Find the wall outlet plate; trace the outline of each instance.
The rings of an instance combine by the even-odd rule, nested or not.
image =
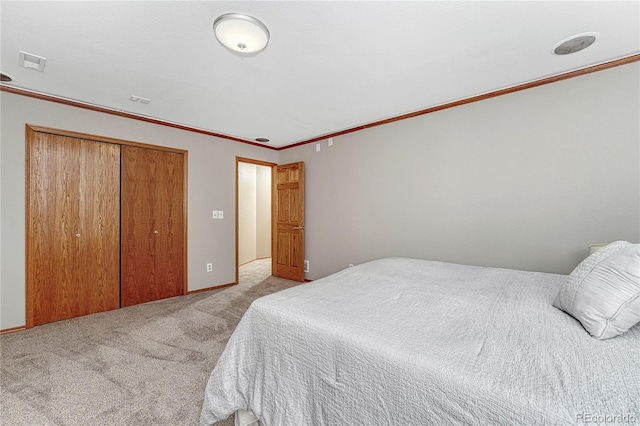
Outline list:
[[[309,272],[309,260],[304,260],[304,272],[307,273]]]
[[[213,270],[213,264],[211,263],[207,263],[206,266],[206,271],[208,272],[212,272]]]

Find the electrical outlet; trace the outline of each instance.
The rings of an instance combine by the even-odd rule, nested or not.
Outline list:
[[[218,219],[219,217],[219,211],[215,210],[213,210],[212,213],[212,218],[214,219]]]
[[[213,264],[211,263],[207,263],[206,266],[206,271],[208,272],[212,272],[213,270]]]
[[[224,217],[224,212],[222,211],[218,211],[218,219],[223,219]]]
[[[304,260],[304,271],[305,273],[309,273],[309,260]]]
[[[348,267],[352,267],[356,266],[352,263],[348,264]]]

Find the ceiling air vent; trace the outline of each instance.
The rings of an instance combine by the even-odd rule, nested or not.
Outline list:
[[[46,58],[25,52],[19,50],[19,59],[18,64],[24,68],[33,69],[40,72],[43,72],[45,67],[46,62]]]

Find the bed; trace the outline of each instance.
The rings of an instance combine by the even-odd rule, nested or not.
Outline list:
[[[253,413],[264,426],[305,425],[477,425],[482,424],[503,425],[526,424],[565,425],[607,420],[611,423],[640,422],[640,325],[636,325],[617,337],[605,340],[593,339],[577,320],[551,305],[567,275],[471,266],[406,258],[384,258],[359,265],[313,282],[304,284],[258,299],[250,306],[229,341],[207,383],[201,418],[201,426],[225,419],[234,412]]]

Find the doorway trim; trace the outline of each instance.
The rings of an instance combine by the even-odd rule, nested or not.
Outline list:
[[[274,205],[273,204],[273,189],[274,175],[273,171],[277,164],[278,163],[267,162],[265,161],[236,156],[235,188],[235,273],[235,280],[236,284],[239,284],[239,212],[239,163],[246,163],[269,167],[272,169],[271,178],[271,186],[270,184],[271,192],[270,197],[272,201],[271,209],[273,214]],[[273,225],[271,228],[271,239],[273,242],[274,234]]]

